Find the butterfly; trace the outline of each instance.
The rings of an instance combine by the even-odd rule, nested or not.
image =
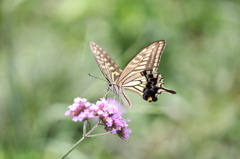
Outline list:
[[[94,42],[90,42],[90,48],[101,71],[107,80],[108,82],[108,88],[114,93],[122,100],[123,104],[129,107],[131,106],[131,103],[123,90],[128,90],[133,92],[137,94],[147,101],[152,102],[156,102],[158,99],[158,95],[164,92],[175,94],[176,92],[172,90],[163,87],[163,79],[160,73],[157,72],[159,65],[162,53],[166,44],[166,40],[161,40],[154,42],[142,49],[127,65],[122,71],[119,67],[112,59],[106,51]]]

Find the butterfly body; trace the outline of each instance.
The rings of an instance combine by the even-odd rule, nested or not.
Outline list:
[[[151,102],[151,101],[155,102],[158,98],[158,95],[162,92],[167,92],[175,94],[176,92],[163,87],[163,79],[157,71],[160,61],[161,55],[164,49],[166,43],[164,40],[162,40],[155,42],[146,47],[135,56],[127,65],[122,71],[118,66],[104,50],[100,46],[93,42],[90,43],[90,47],[93,53],[97,63],[100,69],[105,77],[109,83],[108,85],[110,90],[118,96],[123,102],[127,106],[131,106],[131,104],[124,92],[124,90],[128,90],[138,94],[140,96],[145,100]]]

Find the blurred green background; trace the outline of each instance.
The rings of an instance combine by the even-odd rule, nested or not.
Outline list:
[[[115,1],[105,0],[1,0],[0,29],[1,33],[0,40],[0,159],[58,158],[82,136],[82,123],[73,123],[70,117],[63,116],[67,106],[71,104],[73,99],[78,96],[87,98],[90,102],[94,103],[102,97],[106,88],[106,82],[89,77],[88,73],[103,78],[95,62],[89,47],[89,42],[94,41],[104,48],[122,68],[141,49],[152,42],[163,39],[167,41],[167,45],[162,57],[159,71],[165,79],[165,87],[177,91],[177,95],[165,94],[159,95],[159,101],[155,103],[148,103],[134,94],[129,93],[133,106],[132,108],[126,108],[125,118],[131,119],[130,126],[132,133],[128,141],[123,141],[115,135],[110,135],[84,140],[67,158],[72,159],[100,159],[104,158],[115,159],[129,158],[134,159],[227,159],[235,159],[240,157],[240,96],[239,92],[240,86],[239,70],[240,66],[240,2],[236,0],[204,0],[200,1],[194,0],[150,0],[146,1],[128,0]]]

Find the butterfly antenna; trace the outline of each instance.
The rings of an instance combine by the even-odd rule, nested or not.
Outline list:
[[[93,78],[101,80],[107,82],[107,81],[101,78],[94,76],[89,73],[88,75],[91,77],[93,77]]]

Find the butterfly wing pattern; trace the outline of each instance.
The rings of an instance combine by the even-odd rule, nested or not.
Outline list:
[[[105,77],[108,81],[110,83],[114,83],[119,76],[121,75],[122,71],[118,66],[111,58],[106,51],[101,48],[100,46],[93,42],[90,42],[90,47],[94,55],[96,61],[100,69]]]
[[[140,96],[145,100],[149,101],[149,102],[153,101],[154,102],[158,100],[158,95],[164,92],[175,94],[176,92],[172,90],[167,89],[163,87],[163,79],[157,71],[162,53],[166,44],[165,40],[161,40],[153,43],[146,47],[137,54],[127,65],[122,71],[117,65],[103,49],[95,43],[91,42],[90,45],[92,52],[93,52],[98,65],[104,75],[109,82],[109,86],[112,91],[122,100],[125,105],[130,107],[131,105],[130,101],[125,94],[123,90],[128,90],[138,94]]]

